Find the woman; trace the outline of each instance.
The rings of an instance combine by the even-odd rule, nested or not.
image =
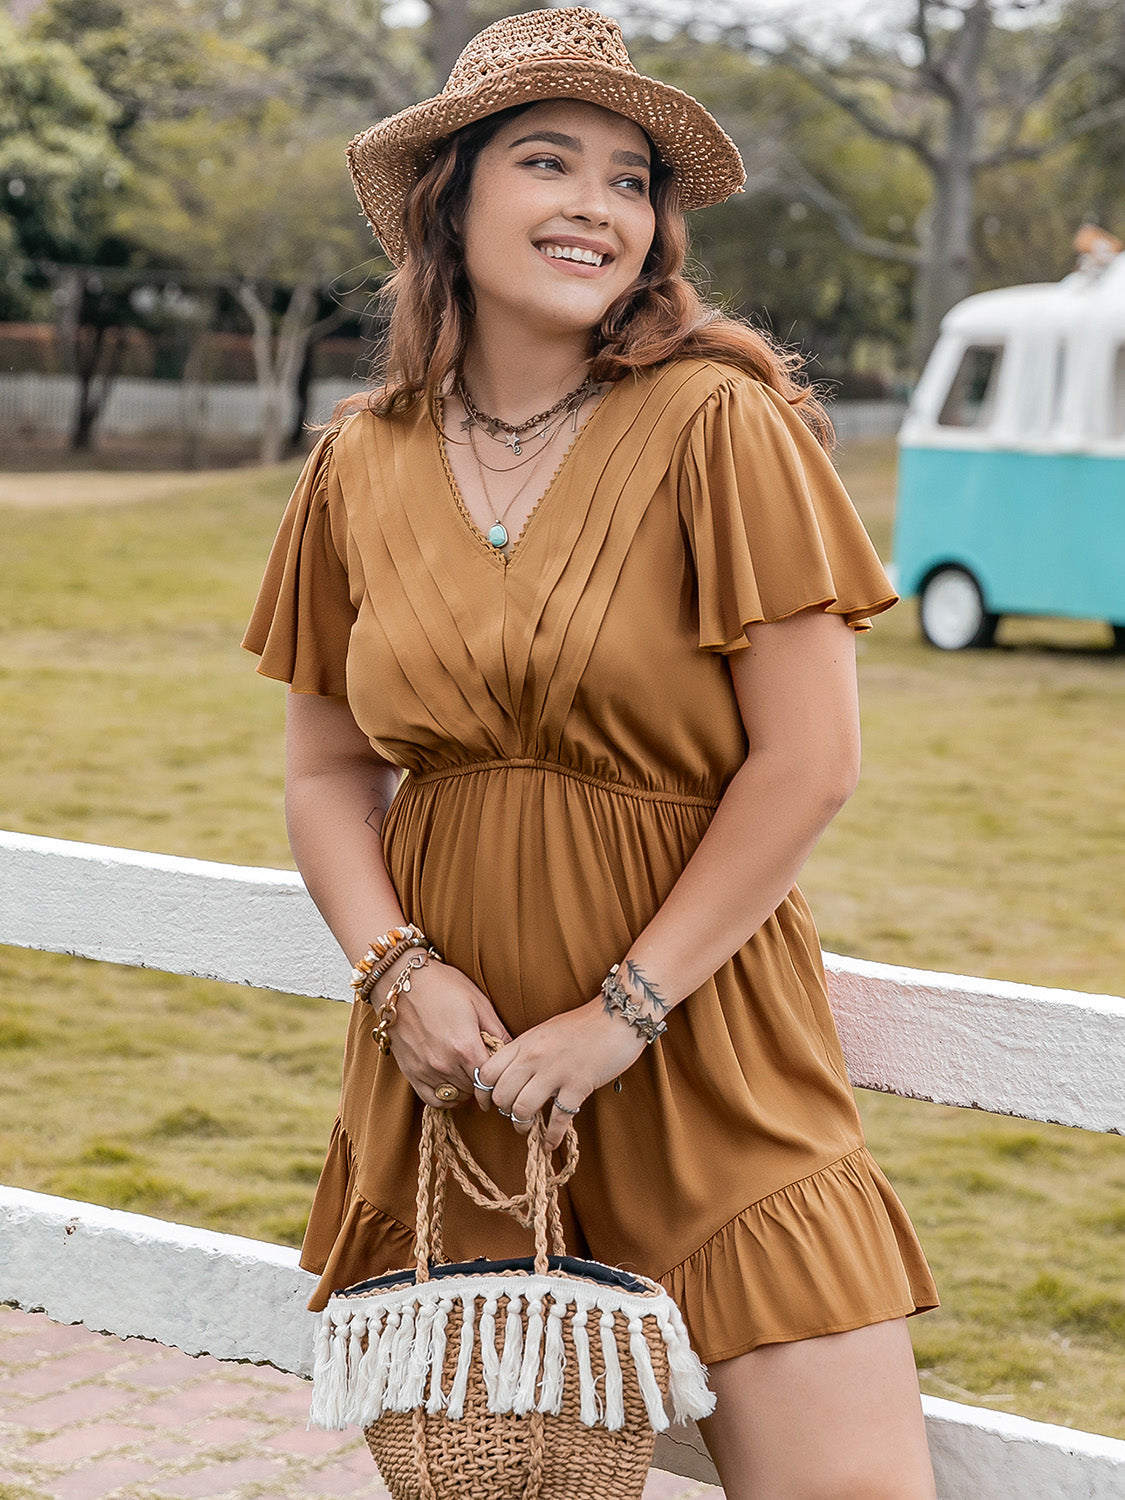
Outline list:
[[[823,419],[786,358],[756,333],[705,308],[681,276],[686,236],[678,209],[720,200],[743,182],[735,147],[696,101],[634,72],[615,24],[588,10],[546,10],[497,22],[468,46],[442,94],[368,130],[348,153],[361,204],[397,269],[384,387],[341,412],[312,454],[283,522],[247,639],[266,673],[290,682],[286,813],[296,863],[345,953],[359,961],[339,1120],[311,1215],[302,1263],[323,1276],[314,1308],[335,1289],[411,1261],[420,1106],[468,1103],[462,1129],[485,1170],[514,1190],[522,1180],[521,1136],[541,1110],[553,1145],[580,1110],[581,1162],[563,1206],[569,1249],[661,1279],[679,1303],[719,1401],[704,1430],[730,1500],[934,1495],[905,1317],[937,1301],[906,1215],[867,1154],[827,1004],[816,934],[794,880],[818,836],[855,785],[858,749],[853,633],[895,596],[811,429]],[[527,1253],[521,1230],[451,1194],[444,1246],[453,1259]]]

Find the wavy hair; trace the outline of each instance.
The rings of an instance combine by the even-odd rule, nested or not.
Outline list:
[[[460,376],[468,349],[474,311],[473,294],[465,271],[461,231],[475,160],[504,122],[532,106],[518,105],[467,126],[445,139],[411,188],[404,207],[406,251],[402,264],[385,282],[378,297],[389,314],[388,330],[376,350],[377,389],[346,397],[334,410],[334,420],[362,408],[386,416],[425,400],[435,424],[439,421],[438,402],[449,380]],[[728,315],[705,299],[684,272],[688,241],[675,178],[653,149],[651,193],[655,219],[654,238],[637,282],[611,305],[591,337],[589,374],[594,381],[618,381],[628,374],[676,359],[701,358],[732,364],[780,394],[795,409],[826,448],[832,446],[832,427],[812,385],[800,378],[804,360],[798,352],[781,346],[766,332]]]

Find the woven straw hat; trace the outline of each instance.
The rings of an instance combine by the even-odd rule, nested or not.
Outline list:
[[[680,90],[639,74],[630,60],[618,24],[585,7],[538,10],[501,19],[478,34],[464,49],[441,93],[380,122],[354,138],[347,151],[356,194],[368,222],[395,264],[404,256],[403,206],[408,190],[430,158],[438,142],[460,128],[512,106],[560,98],[592,102],[629,119],[646,131],[679,184],[682,208],[692,209],[718,202],[741,189],[746,177],[738,150],[708,111],[696,100]]]

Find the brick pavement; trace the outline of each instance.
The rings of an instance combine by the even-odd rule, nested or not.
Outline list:
[[[348,1497],[352,1500],[391,1500],[358,1436],[306,1429],[309,1387],[305,1382],[267,1367],[224,1363],[138,1339],[117,1339],[0,1306],[0,1500],[281,1500]],[[653,1470],[643,1500],[722,1500],[720,1490]]]

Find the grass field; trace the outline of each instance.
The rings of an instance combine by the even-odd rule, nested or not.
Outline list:
[[[0,475],[4,553],[0,631],[0,827],[244,863],[290,865],[281,821],[283,691],[257,677],[237,643],[293,469],[195,476],[88,475],[64,492]],[[1053,622],[1006,623],[995,651],[944,656],[921,646],[910,606],[900,606],[860,643],[865,735],[865,782],[815,852],[804,879],[828,948],[864,957],[1094,991],[1125,992],[1125,927],[1120,918],[1125,836],[1125,661],[1108,653],[1103,627]],[[288,1243],[297,1242],[335,1104],[343,1006],[0,948],[0,1068],[20,1087],[0,1090],[0,1181]],[[860,1095],[872,1142],[918,1224],[943,1291],[944,1309],[912,1324],[925,1389],[1125,1437],[1125,1147],[1122,1140],[872,1095]],[[882,550],[889,541],[892,446],[870,443],[840,454],[840,464]]]

